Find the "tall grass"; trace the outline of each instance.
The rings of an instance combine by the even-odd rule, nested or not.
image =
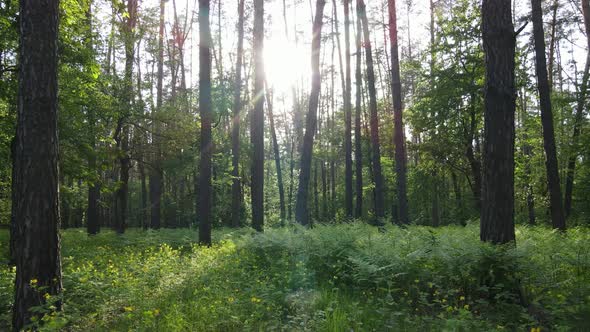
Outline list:
[[[246,230],[220,230],[214,233],[215,244],[211,249],[195,246],[196,233],[185,229],[153,231],[131,230],[121,237],[108,231],[90,238],[81,230],[68,230],[63,233],[64,312],[50,312],[32,327],[44,330],[230,331],[275,330],[300,331],[404,331],[447,330],[451,331],[526,330],[538,327],[555,330],[590,330],[590,232],[585,228],[574,228],[563,234],[540,227],[518,227],[517,246],[500,247],[479,243],[477,226],[432,228],[413,226],[403,229],[390,226],[380,229],[359,222],[327,226],[319,225],[309,230],[293,226],[267,230],[262,235]],[[3,266],[0,270],[0,330],[9,328],[14,268]],[[7,235],[0,233],[0,254],[6,255]]]

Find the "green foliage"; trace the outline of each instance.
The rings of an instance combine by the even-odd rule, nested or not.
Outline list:
[[[389,330],[528,330],[537,326],[553,330],[583,330],[589,328],[587,318],[590,311],[590,238],[587,228],[573,228],[566,235],[539,227],[521,227],[517,229],[518,247],[500,247],[480,243],[477,236],[478,226],[433,228],[414,226],[403,229],[389,226],[382,230],[360,223],[320,226],[310,230],[297,227],[271,229],[260,235],[248,230],[214,232],[216,243],[211,249],[194,245],[195,233],[186,229],[151,231],[131,230],[120,237],[109,231],[90,238],[81,230],[71,229],[63,233],[64,312],[54,312],[49,305],[37,309],[48,313],[36,326],[43,330],[134,330],[138,331],[187,330],[209,331],[292,330],[298,331]],[[0,271],[0,328],[8,328],[14,273],[13,268],[3,267]],[[0,253],[7,257],[7,233],[1,232]]]

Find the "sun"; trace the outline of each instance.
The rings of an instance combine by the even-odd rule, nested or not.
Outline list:
[[[267,76],[268,84],[273,87],[275,92],[281,94],[290,92],[293,86],[303,79],[309,77],[311,68],[309,51],[304,44],[296,44],[288,40],[284,37],[272,37],[269,39],[265,40],[264,56],[265,70]]]

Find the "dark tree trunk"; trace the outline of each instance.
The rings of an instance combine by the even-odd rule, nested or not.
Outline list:
[[[211,246],[211,226],[212,222],[211,209],[211,189],[212,183],[211,179],[212,153],[212,135],[211,131],[212,117],[211,84],[211,46],[212,42],[211,37],[209,12],[210,6],[210,0],[199,0],[199,33],[200,37],[199,50],[199,109],[201,117],[201,139],[200,163],[199,198],[198,212],[199,218],[199,244]]]
[[[154,147],[154,157],[152,161],[152,165],[149,177],[150,219],[150,227],[154,229],[159,229],[161,225],[161,205],[163,173],[161,163],[160,128],[159,119],[154,116],[153,123],[154,134],[152,136],[152,143]],[[165,0],[160,0],[159,28],[158,43],[157,68],[156,104],[155,113],[161,112],[163,101],[163,84],[164,48],[163,44],[164,40]]]
[[[586,62],[583,75],[581,87],[578,93],[577,104],[574,120],[574,125],[571,144],[575,151],[577,147],[582,124],[584,120],[584,116],[583,112],[586,101],[590,68],[590,4],[588,0],[582,0],[582,8],[588,48]],[[565,210],[565,215],[569,216],[571,212],[573,188],[576,163],[578,156],[577,152],[573,152],[570,156],[568,160],[566,175],[565,198],[564,202]]]
[[[58,295],[62,290],[59,228],[60,224],[58,190],[58,178],[57,91],[57,73],[58,67],[57,54],[59,1],[20,0],[20,39],[18,103],[13,185],[15,202],[13,211],[16,240],[16,265],[15,300],[13,308],[12,331],[20,331],[35,317],[40,320],[42,313],[29,311],[32,308],[46,304],[45,294]],[[58,311],[62,304],[57,303]]]
[[[392,86],[394,117],[394,133],[395,155],[396,173],[398,208],[398,222],[405,224],[409,223],[407,192],[407,160],[404,133],[402,101],[402,97],[398,48],[396,8],[395,0],[389,0],[388,4],[389,16],[389,31],[391,52],[392,70]]]
[[[119,159],[120,167],[120,184],[116,194],[116,223],[115,228],[118,234],[123,234],[127,226],[127,212],[128,194],[129,172],[131,165],[131,161],[129,153],[129,126],[125,123],[130,115],[129,113],[133,106],[133,94],[132,83],[133,65],[135,57],[134,51],[135,29],[137,21],[137,0],[128,0],[127,5],[128,16],[123,26],[123,30],[125,49],[125,65],[123,101],[128,110],[119,120],[120,129],[118,142],[121,150],[121,155]]]
[[[238,40],[236,66],[236,75],[234,85],[233,107],[232,112],[233,117],[232,126],[232,227],[239,227],[241,220],[241,180],[239,176],[240,139],[240,122],[241,100],[242,73],[244,28],[244,4],[245,0],[240,0],[238,4]]]
[[[482,241],[488,241],[494,243],[507,243],[515,240],[514,219],[514,134],[515,98],[515,34],[512,21],[510,0],[483,0],[482,9],[482,31],[486,68],[484,94],[484,126],[482,196],[480,237]]]
[[[372,48],[370,41],[370,35],[368,21],[366,14],[366,8],[363,0],[357,0],[357,8],[363,29],[364,42],[367,70],[367,82],[369,97],[370,123],[370,134],[372,149],[372,163],[376,197],[374,204],[376,218],[383,218],[385,214],[384,207],[384,190],[385,190],[382,173],[380,157],[379,126],[379,121],[377,107],[377,100],[375,84],[375,77],[373,65]]]
[[[351,89],[351,65],[350,42],[350,4],[349,0],[344,0],[344,10],[345,54],[345,83],[344,100],[345,134],[344,144],[345,150],[345,215],[349,218],[353,216],[353,182],[352,159],[352,145],[351,130],[352,120]]]
[[[254,58],[254,70],[255,74],[253,95],[256,96],[254,102],[254,108],[251,113],[251,140],[253,149],[252,154],[252,169],[251,192],[252,214],[252,227],[258,231],[263,231],[264,213],[264,113],[264,81],[265,81],[263,52],[264,30],[264,0],[254,0],[254,21],[253,36]]]
[[[90,236],[96,234],[100,231],[99,214],[100,184],[99,176],[95,176],[88,186],[88,197],[87,218],[86,222],[87,232]],[[91,151],[88,160],[88,167],[92,173],[98,175],[98,171],[96,165],[96,111],[92,104],[88,106],[88,125]],[[87,12],[88,36],[88,45],[89,49],[93,49],[92,28],[92,3],[89,3]]]
[[[361,117],[362,113],[362,78],[361,61],[362,57],[361,32],[361,27],[359,13],[357,7],[357,13],[356,36],[355,40],[356,44],[356,60],[355,81],[356,89],[355,112],[355,177],[355,190],[356,196],[354,217],[359,219],[362,215],[363,191],[363,184],[362,163],[363,165],[362,148]]]
[[[281,161],[279,148],[274,121],[273,108],[272,94],[270,90],[267,86],[266,88],[267,108],[269,120],[272,143],[273,147],[273,151],[277,176],[277,182],[279,194],[280,211],[280,215],[281,223],[283,223],[286,217],[286,211],[285,198],[284,187],[283,183]]]
[[[308,202],[308,194],[313,148],[313,141],[317,123],[317,111],[321,86],[320,65],[321,32],[323,21],[323,13],[325,5],[325,0],[316,0],[316,11],[312,30],[313,34],[311,54],[312,72],[312,85],[309,100],[309,105],[308,114],[306,120],[306,125],[301,154],[301,165],[299,177],[295,215],[297,222],[303,225],[309,225]]]
[[[563,209],[557,155],[554,132],[552,109],[546,62],[544,33],[541,0],[531,0],[534,41],[535,42],[536,68],[539,95],[540,99],[541,118],[543,130],[543,138],[546,157],[546,165],[552,224],[553,227],[562,231],[566,229],[565,218]]]

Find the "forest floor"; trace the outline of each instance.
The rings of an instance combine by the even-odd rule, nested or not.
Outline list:
[[[565,235],[540,227],[518,227],[516,247],[496,247],[478,242],[478,226],[433,228],[414,226],[403,229],[387,225],[383,230],[358,222],[350,224],[318,226],[310,230],[294,227],[267,230],[261,235],[248,230],[219,230],[214,233],[215,245],[210,249],[195,245],[196,231],[185,229],[150,231],[131,229],[121,236],[107,230],[89,238],[83,229],[70,229],[63,232],[62,243],[64,312],[55,313],[50,304],[59,299],[50,297],[48,307],[36,309],[47,312],[42,324],[42,330],[97,331],[259,331],[274,330],[297,331],[455,331],[530,330],[538,328],[557,330],[590,330],[590,230],[583,228],[570,229]],[[0,267],[0,331],[9,328],[15,269],[3,263]],[[7,261],[8,231],[0,230],[0,261]]]

